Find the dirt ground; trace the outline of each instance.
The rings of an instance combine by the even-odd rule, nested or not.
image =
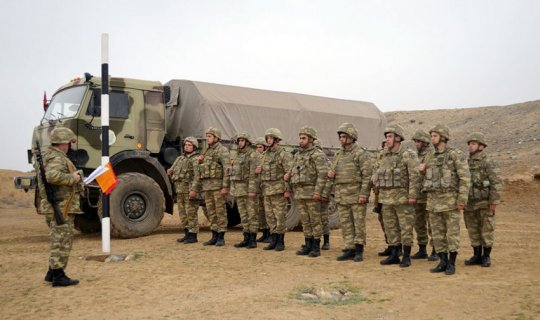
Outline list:
[[[462,246],[457,263],[457,273],[453,276],[428,273],[435,263],[415,260],[410,268],[402,269],[397,266],[381,266],[376,252],[384,247],[384,238],[374,214],[368,214],[368,240],[364,263],[335,261],[342,247],[341,230],[334,230],[331,236],[331,250],[323,252],[320,258],[298,257],[295,252],[303,241],[302,232],[289,232],[286,236],[286,250],[280,253],[263,251],[261,246],[251,250],[234,248],[232,244],[241,240],[241,230],[237,228],[226,233],[226,247],[203,247],[201,242],[191,245],[177,244],[175,240],[178,236],[177,215],[167,215],[159,229],[151,235],[143,238],[111,241],[113,253],[135,255],[131,261],[105,263],[85,260],[87,256],[101,254],[101,235],[76,234],[67,274],[82,281],[77,287],[53,288],[42,280],[47,268],[48,246],[48,230],[41,216],[36,215],[30,206],[18,201],[20,207],[0,208],[0,319],[7,319],[203,319],[238,319],[242,318],[275,319],[300,318],[329,319],[540,319],[540,243],[539,203],[540,181],[515,181],[506,184],[504,200],[497,213],[496,245],[493,251],[492,268],[466,267],[462,261],[471,255],[466,229],[462,225]],[[353,304],[315,304],[295,298],[306,287],[322,288],[343,287],[356,291],[360,298]],[[203,228],[199,240],[207,240],[210,236],[207,228]]]

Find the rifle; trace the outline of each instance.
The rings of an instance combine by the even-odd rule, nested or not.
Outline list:
[[[64,219],[61,211],[58,205],[56,197],[55,192],[52,185],[47,182],[43,160],[39,143],[40,142],[36,141],[36,159],[39,165],[39,169],[42,182],[45,189],[48,202],[52,205],[55,221],[57,225],[62,225],[66,223]]]

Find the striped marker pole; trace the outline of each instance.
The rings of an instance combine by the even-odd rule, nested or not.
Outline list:
[[[109,38],[107,33],[103,33],[101,36],[101,56],[102,60],[101,69],[102,89],[101,102],[102,149],[102,154],[101,163],[104,167],[109,161],[109,86],[108,53],[108,46]],[[110,200],[109,196],[102,192],[102,206],[103,210],[102,223],[102,249],[103,253],[110,253],[111,249],[110,248]]]

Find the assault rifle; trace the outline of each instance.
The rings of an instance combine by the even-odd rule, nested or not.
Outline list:
[[[54,189],[52,185],[47,182],[44,164],[43,163],[43,159],[39,143],[40,142],[36,141],[36,159],[39,165],[40,176],[45,189],[48,202],[52,205],[55,221],[57,225],[62,225],[66,223],[63,217],[63,215],[58,205]]]

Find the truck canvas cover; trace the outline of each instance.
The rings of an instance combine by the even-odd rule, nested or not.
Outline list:
[[[171,80],[164,85],[171,87],[171,97],[167,105],[167,134],[170,139],[190,137],[204,138],[206,128],[217,127],[222,131],[222,139],[227,140],[232,138],[241,131],[248,131],[254,138],[263,136],[267,128],[279,128],[284,136],[283,144],[298,145],[298,130],[306,124],[316,129],[322,146],[326,148],[340,148],[336,129],[343,122],[353,123],[359,131],[358,144],[369,149],[376,149],[380,147],[386,122],[385,116],[373,103],[358,101],[337,99],[294,93],[273,91],[184,80]]]

